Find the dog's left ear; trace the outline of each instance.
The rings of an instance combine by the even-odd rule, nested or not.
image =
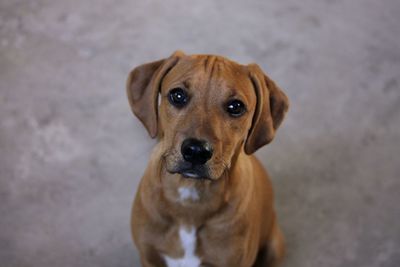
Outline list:
[[[141,65],[133,69],[128,76],[126,87],[128,99],[133,113],[134,113],[143,124],[152,138],[156,138],[158,131],[158,96],[163,78],[177,63],[184,53],[180,51],[176,51],[168,58]]]
[[[254,64],[248,65],[250,78],[256,93],[257,101],[256,108],[253,117],[251,129],[249,131],[245,146],[245,151],[247,154],[251,154],[261,147],[271,142],[275,135],[275,132],[283,120],[284,116],[288,109],[289,103],[287,96],[282,91],[262,70],[258,65]]]

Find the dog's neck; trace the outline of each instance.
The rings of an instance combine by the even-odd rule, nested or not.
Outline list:
[[[231,207],[236,207],[231,212],[237,212],[237,205],[245,203],[246,191],[251,189],[252,184],[243,173],[249,173],[249,170],[244,170],[242,166],[246,166],[246,164],[234,164],[223,176],[216,180],[200,180],[185,178],[179,174],[174,174],[168,173],[163,165],[157,164],[161,160],[158,158],[151,158],[152,166],[159,166],[159,169],[150,167],[148,171],[152,172],[152,185],[151,187],[154,191],[154,196],[160,196],[159,201],[163,204],[158,206],[158,213],[167,221],[177,221],[181,224],[200,226],[208,219],[214,218],[225,211],[230,212]],[[249,156],[241,153],[235,160],[236,163],[249,160]]]

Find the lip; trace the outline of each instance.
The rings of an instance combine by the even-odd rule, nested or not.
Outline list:
[[[166,170],[170,173],[173,174],[178,174],[182,175],[182,177],[189,179],[206,180],[211,179],[205,174],[201,173],[198,171],[192,169],[189,169],[185,170],[180,170],[172,171]]]
[[[191,170],[188,170],[180,172],[181,175],[186,178],[192,178],[197,179],[204,178],[202,177],[197,173]]]
[[[170,166],[173,168],[168,168],[168,164],[166,169],[168,173],[175,174],[179,174],[184,178],[202,180],[212,180],[210,176],[206,165],[199,165],[193,164],[189,162],[183,161],[181,161],[174,166]]]

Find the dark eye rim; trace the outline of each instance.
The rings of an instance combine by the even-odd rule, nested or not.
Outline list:
[[[175,87],[168,91],[167,97],[170,104],[178,108],[182,108],[188,104],[190,98],[187,92],[184,88],[179,87]],[[182,102],[177,102],[173,97],[173,93],[177,91],[180,91],[183,95],[184,93],[184,97],[182,100]]]
[[[231,117],[236,118],[240,117],[247,112],[247,108],[245,104],[242,100],[238,99],[232,99],[228,101],[227,101],[225,105],[225,110],[228,114]],[[228,106],[234,102],[240,102],[242,105],[241,112],[239,113],[233,113],[229,112]]]

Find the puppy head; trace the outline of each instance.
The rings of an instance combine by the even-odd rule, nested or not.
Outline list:
[[[253,64],[247,66],[241,65],[222,57],[210,55],[194,55],[188,56],[178,51],[168,58],[139,66],[130,73],[127,83],[127,94],[133,113],[139,118],[153,138],[158,137],[160,142],[162,157],[166,170],[171,173],[177,173],[189,178],[206,179],[216,180],[229,170],[239,154],[243,151],[248,154],[254,153],[257,149],[272,141],[276,130],[281,123],[288,108],[288,100],[286,96],[272,80],[268,78],[258,66]]]

